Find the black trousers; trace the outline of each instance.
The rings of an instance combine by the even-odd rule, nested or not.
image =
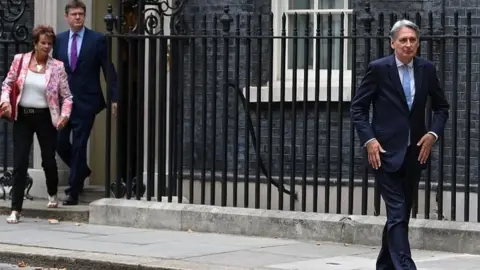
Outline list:
[[[402,166],[397,172],[387,172],[380,168],[375,172],[375,176],[380,185],[380,192],[382,197],[385,202],[387,214],[387,221],[384,228],[382,238],[382,247],[378,256],[376,270],[417,270],[416,266],[412,258],[408,235],[408,228],[415,190],[420,179],[421,173],[421,169],[414,165],[418,157],[414,155],[416,153],[409,148]]]
[[[24,108],[19,106],[17,121],[14,122],[13,127],[14,166],[13,173],[12,200],[12,210],[21,211],[23,206],[24,194],[26,186],[26,177],[28,169],[30,152],[33,142],[33,135],[36,133],[39,144],[41,150],[42,166],[45,173],[47,189],[50,196],[56,195],[58,187],[58,169],[55,157],[56,149],[56,141],[57,129],[52,125],[51,116],[48,108],[44,109],[32,109]]]

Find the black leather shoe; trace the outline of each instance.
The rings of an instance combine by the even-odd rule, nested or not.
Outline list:
[[[69,195],[63,203],[63,205],[69,206],[70,205],[78,205],[78,198],[74,198],[74,197]]]
[[[68,189],[65,189],[65,195],[68,196],[70,195],[70,188],[66,188]],[[83,185],[79,191],[79,195],[83,195],[84,191]]]

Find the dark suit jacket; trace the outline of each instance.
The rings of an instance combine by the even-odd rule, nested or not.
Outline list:
[[[409,110],[401,82],[398,74],[398,70],[394,54],[374,61],[369,64],[364,77],[352,101],[350,110],[352,121],[357,131],[362,147],[369,139],[376,138],[386,152],[381,155],[383,169],[390,172],[397,171],[404,161],[408,145],[409,130],[411,135],[410,145],[412,153],[411,166],[417,166],[421,169],[425,169],[425,165],[421,165],[417,160],[420,148],[416,146],[421,137],[429,131],[433,132],[439,136],[443,136],[443,132],[448,116],[449,106],[444,93],[440,86],[435,67],[430,61],[417,57],[413,61],[415,88],[415,94],[412,109]],[[430,130],[427,129],[425,123],[427,97],[430,95],[433,114]],[[373,103],[373,115],[371,124],[369,120],[369,108]]]
[[[110,79],[112,103],[118,101],[117,88],[117,75],[114,67],[112,63],[107,61],[107,50],[105,34],[93,31],[85,27],[85,31],[76,68],[73,72],[70,66],[68,54],[69,31],[63,32],[57,35],[56,44],[53,53],[53,57],[63,62],[68,76],[69,85],[73,96],[73,113],[79,115],[89,115],[96,114],[102,111],[106,106],[100,83],[100,68],[102,68],[106,81],[107,68],[110,68],[111,75]]]

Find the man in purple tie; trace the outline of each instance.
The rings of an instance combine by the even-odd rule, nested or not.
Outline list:
[[[53,57],[64,62],[65,68],[68,75],[69,84],[73,97],[73,104],[72,113],[68,124],[59,133],[57,151],[62,160],[70,167],[69,182],[69,187],[66,191],[67,197],[63,205],[76,205],[80,194],[83,190],[84,181],[90,175],[91,171],[87,163],[87,144],[96,115],[103,110],[106,106],[100,83],[100,70],[101,68],[106,79],[107,68],[111,70],[111,89],[106,90],[112,92],[112,108],[114,113],[116,112],[117,92],[117,75],[112,63],[107,61],[107,55],[106,40],[103,34],[89,29],[84,26],[86,13],[86,5],[80,0],[71,0],[65,7],[65,17],[70,29],[57,35],[57,40],[53,53]],[[70,143],[70,134],[74,135]]]

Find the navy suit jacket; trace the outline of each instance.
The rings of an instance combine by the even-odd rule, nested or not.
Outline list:
[[[409,166],[413,166],[423,170],[427,165],[419,163],[417,159],[421,148],[417,146],[418,141],[430,130],[439,136],[443,136],[443,131],[448,117],[449,105],[444,93],[440,86],[434,65],[429,61],[418,57],[414,58],[413,63],[415,86],[415,95],[411,110],[409,110],[398,72],[395,56],[391,55],[371,62],[368,66],[364,77],[353,98],[350,109],[352,121],[357,131],[362,147],[369,139],[376,138],[387,153],[381,153],[382,167],[385,171],[392,172],[399,170],[404,161],[409,162]],[[428,131],[425,122],[427,97],[431,96],[431,105],[433,116],[430,129]],[[411,159],[405,160],[408,145],[409,131],[410,133]],[[369,117],[369,111],[371,103],[373,107],[373,116],[370,124]]]
[[[106,79],[107,70],[109,67],[111,74],[110,78],[111,92],[112,102],[117,102],[118,98],[117,89],[117,75],[114,67],[112,63],[107,61],[107,52],[106,39],[104,34],[93,31],[85,27],[84,35],[75,70],[73,72],[70,66],[68,54],[69,31],[63,32],[57,35],[56,44],[53,53],[53,57],[63,62],[68,76],[69,85],[73,96],[73,115],[94,115],[102,111],[106,106],[100,82],[100,67],[102,70]]]

